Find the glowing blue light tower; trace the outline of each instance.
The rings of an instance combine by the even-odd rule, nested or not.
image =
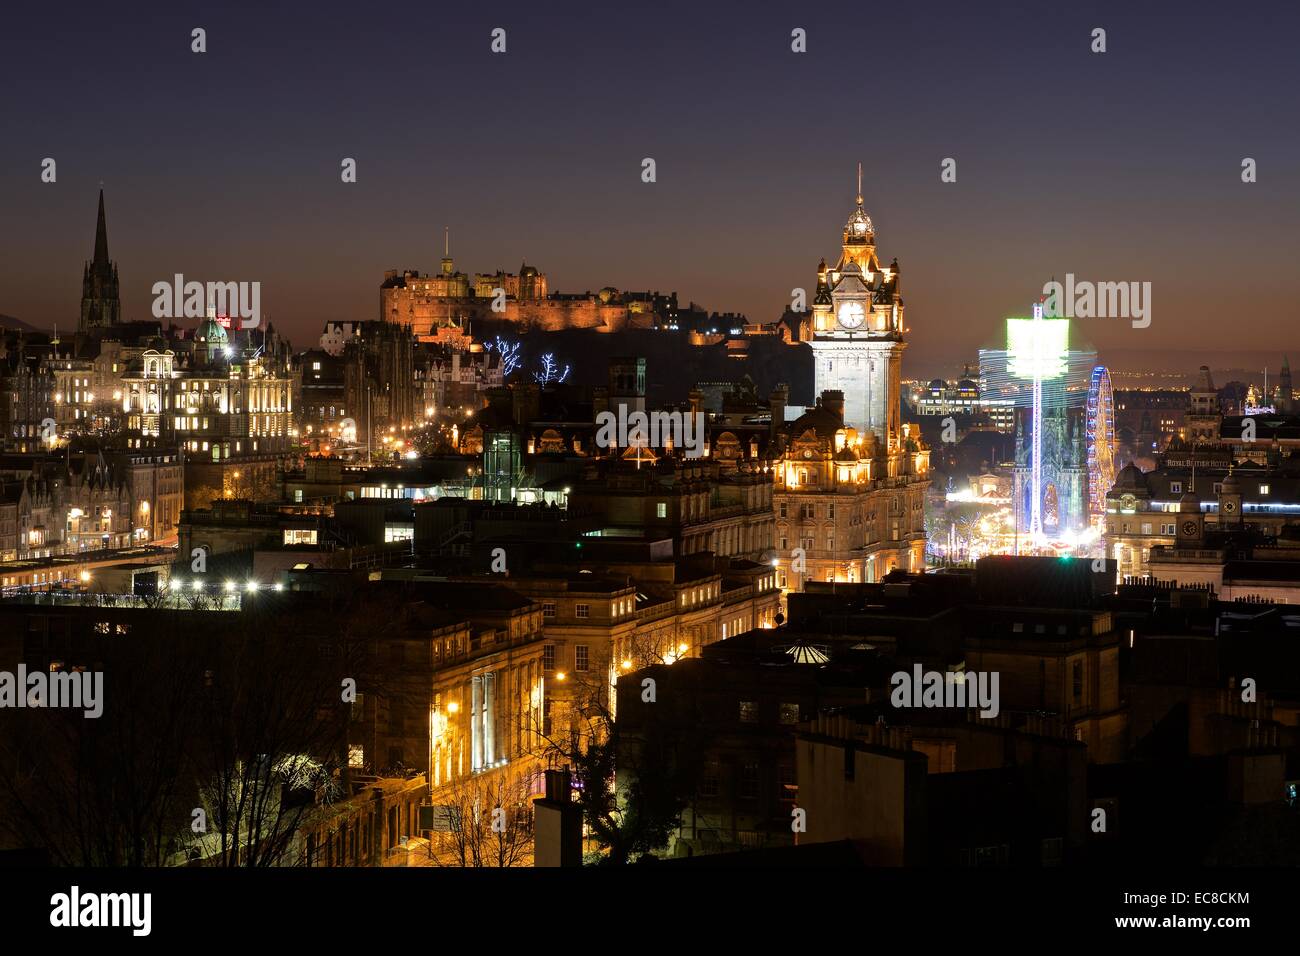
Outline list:
[[[1042,415],[1043,411],[1042,390],[1043,383],[1066,375],[1069,325],[1069,319],[1044,319],[1043,306],[1040,302],[1033,305],[1033,319],[1013,318],[1007,320],[1008,375],[1032,381],[1030,525],[1028,532],[1032,543],[1037,544],[1043,536],[1042,507]]]

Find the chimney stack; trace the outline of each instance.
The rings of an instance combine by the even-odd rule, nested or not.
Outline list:
[[[576,867],[582,864],[582,809],[571,798],[571,772],[566,766],[560,769],[549,769],[544,772],[545,796],[534,801],[534,867]]]
[[[784,424],[785,416],[785,410],[788,400],[789,391],[787,384],[781,383],[774,388],[769,398],[769,403],[771,414],[770,437],[775,437],[780,431]]]
[[[844,408],[845,402],[843,390],[827,390],[822,393],[822,399],[821,403],[822,407],[834,414],[842,421],[844,416]]]

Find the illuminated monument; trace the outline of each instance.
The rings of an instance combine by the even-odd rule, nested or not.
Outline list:
[[[1031,388],[1027,495],[1024,487],[1021,459],[1022,431],[1018,426],[1017,435],[1016,501],[1022,509],[1027,496],[1028,512],[1026,529],[1032,540],[1044,535],[1044,510],[1055,525],[1060,526],[1061,492],[1072,491],[1074,463],[1057,455],[1054,467],[1044,468],[1044,427],[1043,384],[1064,377],[1068,369],[1067,359],[1069,323],[1067,319],[1044,319],[1041,302],[1033,306],[1033,318],[1029,320],[1014,318],[1007,320],[1007,366],[1010,377],[1027,380]],[[1049,484],[1044,485],[1044,470],[1048,472]],[[1054,451],[1059,449],[1060,442],[1053,441]]]
[[[899,450],[901,439],[901,358],[904,347],[904,314],[897,261],[882,267],[877,256],[874,225],[864,209],[859,164],[856,206],[843,229],[841,256],[834,268],[828,269],[824,260],[819,264],[817,288],[813,303],[810,345],[814,354],[815,394],[836,391],[843,393],[843,424],[863,434],[871,431],[889,453]]]
[[[1016,408],[1016,452],[1013,491],[1017,529],[1033,542],[1094,533],[1105,510],[1105,489],[1114,478],[1114,417],[1109,372],[1097,364],[1095,351],[1070,347],[1070,319],[1044,317],[1041,304],[1034,305],[1033,318],[1007,319],[1006,350],[981,350],[981,385],[987,394],[1014,399]]]

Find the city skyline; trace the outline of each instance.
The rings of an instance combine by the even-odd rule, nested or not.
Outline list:
[[[1022,938],[1082,928],[1248,928],[1272,921],[1300,858],[1300,408],[1294,241],[1298,10],[1224,10],[1196,0],[1171,14],[1119,5],[752,5],[368,6],[236,3],[13,10],[0,37],[5,146],[0,152],[0,866],[23,869],[4,911],[17,931],[91,927],[192,940],[198,900],[239,903],[267,939],[375,942],[407,924],[419,939],[481,924],[506,942],[556,934],[484,871],[511,868],[546,893],[586,870],[603,889],[578,903],[568,938],[591,936],[583,905],[637,928],[623,888],[725,867],[770,900],[773,867],[821,868],[902,925],[961,910]],[[695,921],[654,915],[665,931],[696,939]]]

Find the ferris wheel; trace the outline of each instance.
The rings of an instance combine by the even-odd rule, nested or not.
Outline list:
[[[1104,520],[1106,496],[1115,481],[1115,431],[1112,387],[1108,368],[1098,365],[1092,372],[1087,403],[1087,462],[1089,489],[1089,522],[1097,526]]]

